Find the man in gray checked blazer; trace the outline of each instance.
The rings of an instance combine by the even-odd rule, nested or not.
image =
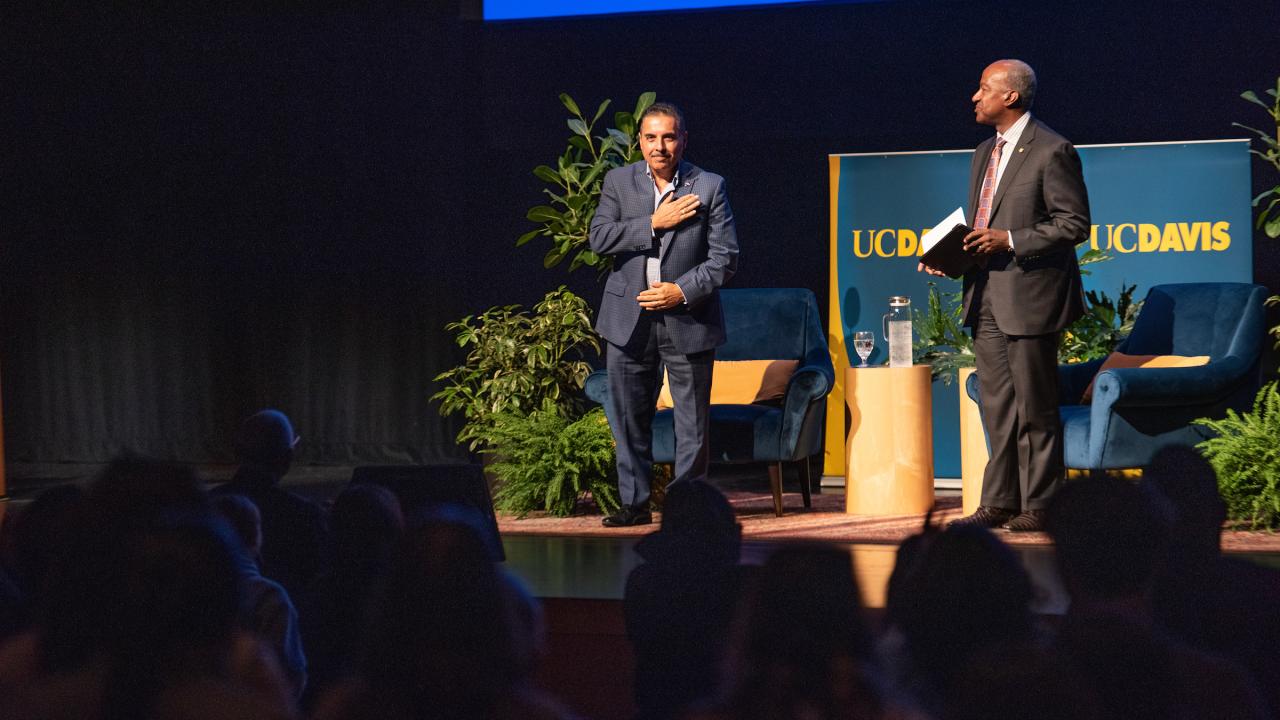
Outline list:
[[[593,251],[613,258],[595,328],[605,340],[612,429],[616,443],[621,511],[602,520],[609,527],[647,524],[652,521],[648,506],[652,473],[652,427],[657,393],[665,368],[673,400],[675,428],[675,482],[704,478],[707,474],[710,390],[715,348],[726,340],[718,290],[735,273],[738,251],[736,232],[723,178],[681,160],[688,139],[683,115],[671,104],[656,103],[645,111],[640,119],[639,141],[644,161],[610,171],[604,178],[600,202],[588,238]]]
[[[966,273],[963,288],[964,323],[973,330],[977,372],[981,387],[982,419],[991,454],[985,470],[979,509],[954,523],[1017,531],[1042,531],[1045,510],[1063,479],[1063,442],[1057,383],[1057,350],[1060,333],[1083,313],[1082,285],[1075,247],[1089,238],[1091,224],[1089,204],[1079,156],[1072,144],[1028,113],[1036,91],[1035,73],[1025,62],[1003,59],[986,67],[973,98],[977,122],[994,127],[998,133],[977,147],[971,168],[970,206],[975,230],[966,237],[966,247],[984,258],[981,266]]]

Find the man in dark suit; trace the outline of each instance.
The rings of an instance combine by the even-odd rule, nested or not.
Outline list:
[[[652,522],[648,506],[652,473],[652,428],[657,392],[665,369],[673,399],[676,443],[674,482],[705,478],[707,472],[710,387],[715,348],[724,342],[725,334],[718,289],[734,275],[738,251],[736,233],[723,178],[681,160],[688,139],[682,113],[669,103],[649,106],[640,119],[639,144],[645,160],[608,172],[603,182],[601,197],[588,238],[593,251],[613,257],[613,269],[607,280],[595,328],[606,341],[611,423],[616,443],[621,511],[602,520],[607,527],[638,525]]]
[[[1071,143],[1028,114],[1037,89],[1034,71],[1019,60],[999,60],[986,68],[973,99],[977,122],[995,127],[997,135],[977,147],[972,164],[970,206],[975,230],[966,237],[966,249],[979,254],[984,262],[964,275],[964,322],[973,331],[977,370],[981,386],[981,411],[991,453],[984,475],[980,507],[973,514],[954,522],[1017,531],[1043,530],[1043,513],[1064,475],[1062,433],[1058,405],[1056,352],[1061,331],[1083,313],[1083,296],[1075,246],[1089,238],[1091,220],[1080,160]]]

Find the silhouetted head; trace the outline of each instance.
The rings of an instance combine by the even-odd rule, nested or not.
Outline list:
[[[1046,515],[1046,529],[1054,541],[1059,568],[1073,599],[1114,600],[1140,597],[1146,592],[1165,555],[1170,537],[1171,517],[1167,502],[1145,483],[1141,485],[1109,476],[1067,482],[1054,497]]]
[[[205,515],[210,511],[208,496],[193,469],[189,466],[132,455],[124,455],[112,461],[89,487],[86,502],[89,513],[109,526],[125,530],[147,526],[170,515]]]
[[[1192,447],[1170,445],[1158,451],[1144,471],[1143,479],[1157,489],[1170,503],[1173,509],[1176,530],[1174,536],[1176,542],[1216,553],[1219,548],[1222,525],[1226,518],[1226,506],[1219,493],[1217,476],[1212,464]]]
[[[732,507],[724,495],[715,487],[701,479],[673,484],[668,489],[662,511],[662,522],[659,530],[642,538],[636,546],[636,552],[648,560],[680,558],[705,564],[730,565],[738,563],[741,543],[741,526],[736,521]]]
[[[366,483],[347,486],[334,501],[329,517],[329,542],[333,559],[338,566],[345,561],[382,560],[388,558],[403,532],[405,523],[399,502],[394,493],[380,485]]]
[[[880,695],[867,689],[868,672],[873,669],[873,640],[861,611],[861,602],[849,551],[831,546],[807,544],[783,546],[772,554],[761,569],[755,586],[747,595],[735,621],[727,665],[731,714],[768,718],[780,709],[812,702],[825,706],[840,697],[876,705]]]
[[[914,667],[937,684],[961,667],[971,653],[984,644],[995,641],[1020,641],[1030,638],[1033,624],[1030,606],[1033,596],[1032,586],[1021,563],[1010,549],[982,527],[954,526],[940,532],[930,532],[917,537],[910,554],[899,553],[899,562],[906,564],[893,570],[895,580],[888,602],[887,614],[905,636]]]
[[[448,708],[465,716],[480,715],[522,676],[522,658],[513,638],[511,606],[497,568],[481,535],[471,524],[436,517],[406,531],[374,612],[374,630],[369,636],[364,671],[373,693],[387,714]]]
[[[287,416],[278,410],[264,409],[250,416],[242,423],[237,435],[236,448],[242,463],[263,469],[282,476],[287,472],[294,458],[294,451],[301,439],[295,432]]]

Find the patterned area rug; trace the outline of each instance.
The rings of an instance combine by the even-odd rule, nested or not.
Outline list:
[[[834,492],[812,495],[812,508],[804,508],[800,493],[783,493],[784,516],[776,517],[773,511],[772,496],[766,493],[729,489],[726,493],[743,528],[744,541],[763,541],[817,540],[842,543],[879,544],[896,545],[923,528],[924,515],[888,516],[845,515],[843,493]],[[594,537],[620,537],[644,535],[656,529],[662,514],[655,513],[655,524],[629,528],[606,528],[601,525],[601,516],[593,512],[561,518],[535,513],[522,518],[499,514],[498,523],[501,534]],[[1223,549],[1229,552],[1280,553],[1280,533],[1228,531],[1223,533]],[[937,500],[934,523],[945,522],[961,516],[961,499],[957,496],[940,496]],[[1050,538],[1045,533],[1018,533],[996,532],[999,538],[1012,545],[1052,545]]]

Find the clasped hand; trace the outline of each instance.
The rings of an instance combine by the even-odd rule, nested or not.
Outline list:
[[[675,307],[684,301],[683,291],[675,283],[667,282],[658,282],[651,285],[650,289],[641,292],[636,299],[642,308],[646,310],[656,311],[667,310]]]
[[[658,207],[651,217],[652,228],[655,232],[668,230],[674,228],[692,217],[701,205],[699,197],[694,193],[677,198],[671,193]]]

